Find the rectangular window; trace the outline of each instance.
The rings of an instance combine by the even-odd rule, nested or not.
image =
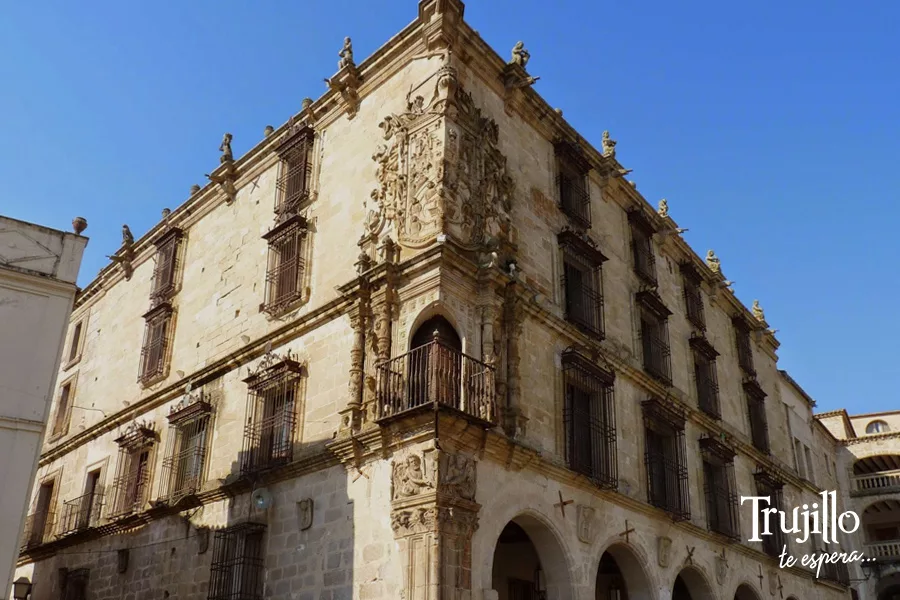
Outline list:
[[[157,248],[151,295],[151,300],[154,304],[167,301],[175,295],[180,242],[182,238],[182,231],[177,228],[169,228],[163,235],[154,242]]]
[[[75,362],[80,357],[81,349],[81,339],[83,327],[83,321],[79,321],[74,328],[69,348],[67,362],[70,364]]]
[[[594,365],[590,359],[572,350],[567,350],[562,356],[565,392],[564,418],[566,441],[566,457],[569,468],[588,477],[601,487],[617,488],[616,435],[614,393],[614,375]]]
[[[717,419],[721,417],[718,390],[716,364],[716,358],[718,354],[705,338],[693,335],[690,340],[694,362],[694,372],[699,408],[708,415]]]
[[[266,279],[266,296],[262,309],[271,314],[279,314],[303,299],[303,285],[305,273],[306,243],[308,236],[307,224],[304,218],[297,216],[286,221],[268,233],[264,237],[268,242],[268,263]]]
[[[302,411],[301,384],[303,373],[303,366],[287,357],[274,365],[263,368],[244,380],[248,385],[249,392],[241,470],[245,473],[260,471],[290,463],[293,456],[298,409]]]
[[[80,496],[64,503],[64,509],[61,530],[61,534],[68,534],[83,530],[90,527],[95,527],[99,524],[99,520],[104,498],[103,487],[101,483],[101,470],[97,469],[88,473],[85,482],[84,493]]]
[[[795,464],[796,470],[798,474],[801,478],[806,478],[806,474],[804,456],[802,449],[802,445],[800,441],[795,438],[794,441],[794,450]]]
[[[253,523],[246,523],[215,532],[213,541],[208,600],[262,600],[264,591],[264,563],[265,549],[263,544],[265,525]]]
[[[117,474],[113,484],[115,495],[110,516],[118,517],[142,511],[147,498],[150,485],[153,452],[159,436],[154,430],[142,425],[134,424],[116,442],[120,447],[117,468]]]
[[[315,135],[314,130],[309,127],[303,126],[289,133],[288,138],[275,150],[281,158],[281,172],[276,184],[277,193],[275,211],[280,221],[298,215],[300,208],[310,196],[312,167],[312,152]]]
[[[90,569],[82,568],[66,571],[65,569],[61,570],[60,585],[60,598],[63,600],[86,600],[89,578]]]
[[[558,173],[557,182],[560,208],[575,224],[588,229],[591,225],[590,197],[588,173],[592,167],[581,151],[576,145],[566,142],[558,142],[555,147]]]
[[[736,347],[739,366],[746,375],[755,376],[755,372],[749,327],[744,320],[740,318],[735,318],[733,322],[736,339]]]
[[[745,396],[748,409],[748,417],[752,442],[755,447],[762,452],[769,453],[769,441],[765,399],[766,395],[755,381],[751,380],[744,383]],[[800,460],[804,459],[801,455]]]
[[[700,439],[704,478],[704,489],[706,501],[707,523],[710,530],[736,540],[740,538],[738,504],[734,474],[734,450],[715,437],[707,436]]]
[[[563,284],[566,316],[568,320],[587,332],[599,338],[604,336],[602,273],[601,267],[606,258],[593,244],[570,231],[565,231],[559,235],[559,241],[563,251]]]
[[[805,458],[807,466],[807,479],[811,482],[815,483],[812,455],[809,447],[804,446],[804,450]]]
[[[71,380],[62,385],[58,401],[51,431],[51,435],[54,437],[65,435],[68,431],[73,400],[73,381]]]
[[[770,498],[768,503],[764,500],[759,502],[760,512],[759,520],[763,551],[771,557],[779,557],[786,543],[784,535],[781,530],[778,513],[772,514],[763,511],[767,508],[773,508],[780,511],[784,509],[782,493],[783,483],[767,472],[760,470],[755,474],[757,496]],[[767,521],[770,535],[764,535],[766,528]]]
[[[39,488],[32,514],[26,517],[25,529],[23,537],[23,546],[27,548],[37,546],[50,540],[56,522],[54,509],[55,499],[55,479],[42,482]]]
[[[672,384],[667,319],[671,313],[666,309],[658,295],[653,292],[640,292],[637,297],[640,314],[640,332],[642,345],[644,370],[667,386]]]
[[[706,328],[704,308],[701,287],[702,277],[694,267],[690,263],[686,263],[681,266],[683,280],[685,305],[686,307],[686,315],[689,322],[702,331]]]
[[[657,286],[657,277],[655,265],[655,257],[652,240],[654,230],[649,220],[636,209],[629,212],[629,219],[631,227],[633,267],[635,272],[644,283],[653,286]]]
[[[688,473],[684,437],[684,415],[674,406],[656,399],[642,402],[645,428],[645,464],[647,476],[648,502],[652,505],[667,511],[677,520],[690,520],[690,503],[688,485]]]
[[[142,348],[139,381],[145,384],[150,383],[166,376],[168,364],[168,351],[169,343],[172,332],[172,324],[173,310],[170,304],[161,304],[144,315],[145,323],[145,330]]]
[[[170,413],[168,417],[170,424],[166,454],[163,463],[163,471],[161,479],[160,501],[175,504],[185,497],[197,493],[205,479],[205,471],[208,448],[208,442],[211,426],[211,405],[204,400],[203,394],[198,394],[187,405]]]

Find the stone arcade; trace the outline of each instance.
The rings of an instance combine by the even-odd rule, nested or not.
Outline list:
[[[511,62],[493,51],[464,20],[461,0],[421,0],[417,19],[365,61],[355,64],[349,36],[326,92],[240,157],[232,156],[230,135],[208,183],[128,248],[128,268],[114,261],[79,295],[69,330],[85,331],[81,358],[62,367],[59,380],[74,400],[58,406],[60,427],[45,439],[31,510],[47,525],[25,537],[17,574],[34,580],[33,600],[126,598],[462,600],[840,599],[850,595],[843,574],[777,568],[778,547],[745,540],[752,514],[737,507],[738,495],[770,495],[781,509],[836,487],[833,477],[813,483],[780,459],[794,452],[783,406],[792,390],[776,367],[778,341],[732,292],[718,265],[706,262],[677,235],[677,201],[658,212],[623,178],[626,149],[605,133],[598,151],[538,95],[524,44],[516,43]]]

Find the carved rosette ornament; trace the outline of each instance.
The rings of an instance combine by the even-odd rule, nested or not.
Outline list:
[[[496,123],[475,106],[472,96],[458,86],[455,68],[445,65],[434,75],[435,83],[430,99],[420,96],[410,99],[405,112],[388,116],[379,124],[384,140],[373,156],[379,185],[371,194],[367,207],[366,234],[376,239],[386,234],[392,234],[403,247],[420,248],[432,242],[438,234],[447,234],[467,249],[478,250],[490,240],[509,240],[510,215],[514,183],[507,173],[506,159],[498,149],[499,130]]]

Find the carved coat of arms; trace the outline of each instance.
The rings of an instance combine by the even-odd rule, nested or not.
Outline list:
[[[716,556],[715,563],[715,568],[716,580],[719,585],[724,585],[727,577],[728,567],[727,559],[723,556]]]
[[[474,250],[493,240],[508,239],[509,217],[514,186],[506,170],[506,159],[498,148],[499,129],[496,123],[475,106],[472,96],[459,88],[453,67],[443,66],[436,75],[434,93],[428,102],[421,95],[410,100],[405,112],[388,116],[379,124],[384,141],[373,155],[378,183],[367,205],[366,229],[368,235],[376,237],[388,232],[406,247],[423,247],[439,233],[449,234],[460,244]]]
[[[666,568],[670,565],[672,541],[669,537],[661,536],[657,538],[658,562],[659,567]]]
[[[595,516],[595,509],[591,507],[583,505],[578,505],[577,510],[577,534],[578,538],[581,542],[589,544],[593,541],[593,537]]]

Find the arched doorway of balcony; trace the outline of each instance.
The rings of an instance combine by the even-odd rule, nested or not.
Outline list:
[[[698,568],[689,566],[682,569],[677,576],[673,586],[672,596],[672,600],[717,600],[709,583],[704,575]]]
[[[756,592],[754,589],[747,584],[741,584],[737,589],[734,596],[734,600],[760,600],[760,596]]]
[[[492,569],[492,588],[496,593],[497,600],[563,600],[573,598],[574,594],[570,580],[569,571],[563,548],[556,535],[544,522],[530,515],[520,515],[508,523],[503,529],[495,546]]]
[[[642,600],[654,598],[649,579],[641,564],[641,560],[629,547],[622,544],[614,544],[605,551],[600,560],[596,577],[595,600]]]
[[[852,490],[861,495],[888,493],[900,490],[900,455],[894,454],[879,454],[858,459],[853,466],[853,475]]]

